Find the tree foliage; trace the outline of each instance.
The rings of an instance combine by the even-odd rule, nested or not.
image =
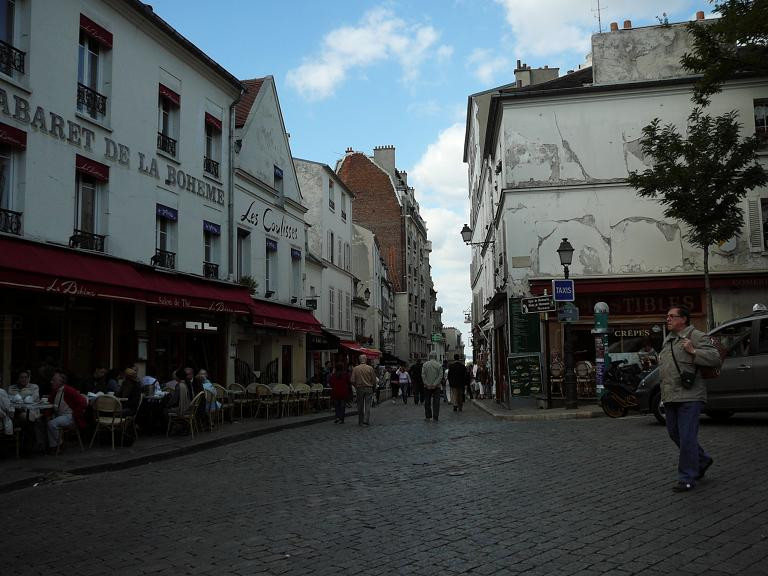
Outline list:
[[[723,82],[741,72],[746,73],[768,74],[768,0],[727,0],[715,4],[713,11],[721,16],[717,19],[688,23],[688,29],[693,39],[693,51],[684,55],[682,59],[683,67],[693,73],[703,75],[695,86],[693,98],[698,105],[707,105],[712,94],[719,93]]]
[[[709,325],[713,323],[709,281],[709,247],[720,241],[725,241],[739,234],[743,224],[742,200],[749,190],[765,184],[768,179],[764,170],[757,160],[758,139],[754,136],[740,140],[740,128],[735,110],[715,118],[703,113],[700,108],[694,108],[689,117],[685,138],[672,123],[662,126],[658,117],[645,127],[640,141],[642,152],[653,164],[642,173],[630,172],[628,182],[641,197],[656,199],[663,206],[665,217],[686,223],[688,229],[685,236],[691,244],[704,250],[705,291],[707,295]]]

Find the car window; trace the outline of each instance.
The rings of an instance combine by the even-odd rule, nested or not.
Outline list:
[[[758,345],[758,353],[768,353],[768,319],[764,319],[760,321]]]
[[[725,327],[713,333],[712,336],[717,337],[726,350],[728,357],[740,357],[749,355],[751,336],[752,320],[743,322]]]

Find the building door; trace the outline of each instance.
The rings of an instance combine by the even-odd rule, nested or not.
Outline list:
[[[292,384],[292,345],[282,345],[282,378],[281,382],[285,384]]]

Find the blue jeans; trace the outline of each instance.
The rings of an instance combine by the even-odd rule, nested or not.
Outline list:
[[[702,468],[709,462],[711,458],[698,443],[698,432],[700,415],[703,403],[699,401],[683,402],[664,403],[668,435],[679,448],[678,477],[680,482],[694,484],[699,475]]]

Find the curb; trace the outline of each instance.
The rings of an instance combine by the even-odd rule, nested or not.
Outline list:
[[[594,409],[568,410],[552,409],[548,410],[542,409],[535,409],[535,411],[525,412],[515,412],[511,410],[498,410],[483,403],[472,399],[472,403],[481,410],[498,420],[519,421],[551,421],[560,420],[583,419],[602,417],[604,412],[599,407]]]

